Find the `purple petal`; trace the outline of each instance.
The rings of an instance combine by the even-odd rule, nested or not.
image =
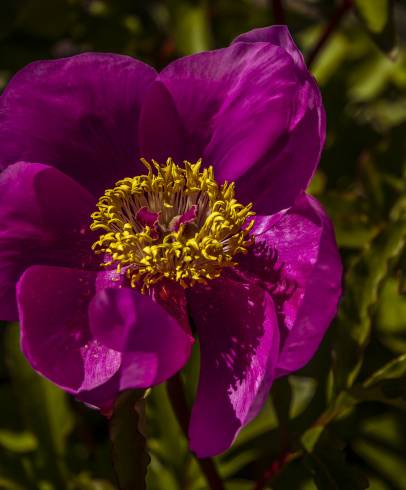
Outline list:
[[[299,192],[306,188],[318,162],[324,141],[324,115],[320,94],[313,79],[304,66],[300,66],[285,47],[267,42],[236,42],[228,48],[198,54],[175,61],[162,71],[155,83],[160,85],[160,92],[168,94],[162,100],[159,124],[141,122],[142,133],[141,146],[144,154],[151,155],[158,151],[157,158],[166,158],[165,147],[154,143],[167,139],[166,128],[171,128],[170,137],[176,144],[177,159],[188,159],[193,161],[202,156],[205,164],[214,164],[217,179],[237,181],[237,196],[244,201],[254,201],[257,212],[274,212],[291,205]],[[142,112],[153,117],[156,101],[152,90],[146,97]],[[171,126],[172,119],[176,122]]]
[[[300,69],[305,70],[306,68],[305,62],[302,54],[295,44],[286,25],[275,25],[274,26],[254,29],[246,33],[239,35],[232,43],[241,42],[253,43],[260,42],[266,42],[284,49],[292,58],[295,63]]]
[[[160,212],[154,212],[150,211],[147,207],[143,207],[138,210],[136,214],[136,218],[138,221],[143,227],[148,226],[152,228],[157,224],[160,216]]]
[[[181,215],[177,216],[174,217],[171,221],[169,225],[169,228],[172,232],[173,230],[178,231],[181,225],[184,224],[188,224],[193,222],[197,216],[198,212],[198,205],[194,204],[191,208]]]
[[[151,84],[143,104],[140,117],[139,132],[139,137],[141,153],[144,158],[150,159],[154,159],[163,164],[171,156],[176,162],[181,162],[185,159],[192,161],[198,159],[194,155],[188,148],[192,143],[188,138],[188,134],[178,112],[174,101],[170,93],[163,83],[156,81]]]
[[[196,401],[193,408],[189,432],[191,449],[200,457],[208,457],[226,450],[232,443],[241,428],[253,418],[259,410],[272,383],[279,346],[279,335],[276,316],[272,299],[264,290],[252,284],[244,284],[227,279],[210,281],[208,287],[196,287],[191,289],[188,296],[192,317],[196,325],[200,340],[201,358],[201,371]]]
[[[115,401],[120,392],[119,385],[120,376],[119,371],[105,383],[97,387],[90,390],[81,390],[79,393],[75,394],[75,398],[85,403],[92,408],[99,409],[106,415],[110,415],[114,407]]]
[[[190,332],[185,330],[183,326],[160,305],[150,297],[129,288],[100,290],[91,301],[89,309],[90,327],[95,339],[105,346],[123,353],[123,358],[120,373],[120,390],[131,388],[144,388],[163,382],[183,367],[189,357],[192,344],[194,340]]]
[[[21,344],[23,352],[34,369],[65,390],[75,394],[85,390],[91,390],[107,382],[120,368],[122,354],[103,345],[92,337],[88,325],[88,305],[94,293],[96,273],[72,269],[44,266],[33,266],[26,270],[17,286],[18,307],[21,324]]]
[[[291,209],[281,214],[273,222],[267,217],[257,217],[256,228],[261,231],[256,237],[254,249],[240,260],[240,269],[249,272],[250,277],[256,277],[258,283],[272,295],[277,308],[282,337],[277,369],[277,377],[301,368],[312,358],[335,314],[341,293],[342,266],[335,239],[332,224],[322,208],[314,198],[303,194]]]
[[[88,267],[95,260],[90,248],[95,235],[89,231],[90,215],[95,208],[95,198],[70,178],[54,168],[45,165],[20,162],[10,166],[0,174],[0,319],[13,321],[18,319],[15,296],[15,286],[22,272],[28,267],[35,264],[45,264],[69,267]]]
[[[111,54],[89,53],[53,61],[42,61],[30,64],[13,77],[0,99],[0,169],[19,160],[47,163],[58,168],[75,179],[98,197],[118,180],[137,173],[139,151],[137,138],[139,116],[141,103],[150,84],[156,76],[154,69],[129,57]]]

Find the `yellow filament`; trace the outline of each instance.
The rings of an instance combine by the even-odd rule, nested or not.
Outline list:
[[[93,222],[90,229],[104,231],[92,246],[96,253],[104,255],[103,267],[115,266],[118,272],[125,271],[132,287],[139,287],[143,291],[164,278],[178,282],[185,288],[220,276],[222,268],[236,265],[234,258],[236,254],[246,252],[253,239],[248,235],[255,221],[246,221],[256,213],[251,212],[252,204],[242,205],[235,199],[234,184],[226,182],[220,187],[215,180],[212,166],[201,170],[201,160],[193,164],[186,161],[182,167],[169,158],[164,165],[142,159],[149,173],[119,180],[113,189],[108,189],[98,202],[98,210],[92,214]],[[137,213],[143,207],[154,213],[160,213],[155,226],[145,226],[137,220]],[[174,230],[170,224],[195,205],[198,213],[190,223],[184,223]]]

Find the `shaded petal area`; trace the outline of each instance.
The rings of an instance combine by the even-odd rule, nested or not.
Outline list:
[[[23,352],[34,369],[68,392],[75,394],[101,386],[114,376],[121,366],[121,353],[103,345],[91,336],[88,319],[88,305],[94,293],[96,272],[48,266],[31,266],[22,276],[17,286],[18,307],[21,325],[21,344]]]
[[[117,397],[120,391],[119,387],[120,375],[120,371],[117,371],[107,382],[97,387],[90,390],[81,390],[79,393],[75,394],[75,398],[85,403],[92,408],[99,409],[103,414],[107,416],[111,415]]]
[[[41,61],[30,64],[12,78],[0,99],[0,169],[20,160],[45,163],[56,167],[72,177],[98,197],[118,179],[137,174],[139,151],[137,138],[140,107],[148,87],[157,74],[154,69],[128,56],[97,53],[88,53],[51,61]]]
[[[150,297],[142,294],[131,288],[103,289],[96,293],[90,304],[89,311],[90,327],[94,338],[104,345],[122,353],[122,362],[120,372],[119,389],[144,388],[163,382],[181,369],[189,358],[191,347],[194,341],[193,336],[172,316],[159,304]]]
[[[253,418],[259,410],[272,383],[279,347],[279,335],[277,321],[272,298],[262,289],[252,284],[244,284],[228,279],[212,280],[207,287],[199,286],[188,290],[188,297],[192,317],[200,337],[201,361],[201,370],[196,400],[192,412],[189,432],[191,449],[200,457],[208,457],[226,450],[232,443],[241,428]]]
[[[95,198],[87,191],[69,177],[54,168],[41,164],[20,162],[10,166],[0,174],[0,319],[14,321],[18,319],[15,295],[15,286],[22,272],[28,267],[35,264],[59,265],[69,267],[90,267],[95,259],[90,247],[96,236],[90,232],[89,227],[91,220],[90,215],[95,207]]]
[[[199,150],[193,151],[193,142],[189,137],[182,119],[179,114],[174,100],[170,92],[162,82],[158,81],[154,81],[151,85],[141,110],[140,121],[139,138],[142,156],[148,159],[154,159],[162,163],[166,161],[168,157],[172,157],[175,161],[179,163],[186,159],[191,161],[195,160]]]
[[[336,312],[341,292],[342,266],[331,222],[318,202],[310,196],[303,194],[291,209],[274,217],[256,217],[257,234],[254,248],[240,260],[240,271],[244,271],[245,277],[256,278],[257,283],[271,294],[276,305],[281,332],[281,347],[277,367],[277,377],[301,368],[312,358],[320,343]]]
[[[299,66],[285,47],[267,42],[236,42],[228,48],[198,54],[175,61],[162,71],[148,93],[142,111],[140,144],[144,154],[163,160],[167,159],[166,147],[154,142],[167,139],[165,135],[161,135],[162,128],[170,128],[172,150],[178,159],[196,160],[202,156],[205,164],[214,164],[217,179],[235,181],[239,199],[245,201],[256,201],[256,211],[271,213],[291,205],[299,192],[305,189],[317,165],[324,140],[324,114],[318,89],[313,79],[304,66]],[[161,94],[162,110],[159,124],[155,124],[152,116],[156,101],[156,93]]]

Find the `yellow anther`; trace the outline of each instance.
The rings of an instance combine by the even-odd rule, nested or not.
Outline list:
[[[249,234],[255,221],[248,219],[256,213],[251,212],[252,204],[242,205],[235,198],[234,183],[225,182],[220,187],[215,180],[212,166],[201,170],[202,160],[192,163],[185,161],[181,167],[169,158],[164,165],[140,159],[148,173],[131,178],[126,178],[116,183],[115,187],[106,191],[97,204],[98,210],[92,214],[93,222],[90,229],[104,232],[92,246],[96,253],[104,255],[103,267],[116,267],[117,273],[124,269],[132,287],[138,287],[143,291],[164,278],[176,281],[186,287],[219,277],[223,268],[236,265],[234,258],[238,253],[245,253],[254,240]],[[158,219],[146,223],[138,218],[138,212],[143,208]],[[181,221],[180,217],[189,216],[193,208],[195,216]],[[173,223],[180,223],[177,229]]]

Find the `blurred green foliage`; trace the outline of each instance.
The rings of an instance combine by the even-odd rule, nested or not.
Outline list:
[[[300,372],[275,384],[270,400],[256,420],[244,429],[231,449],[215,460],[228,490],[250,490],[288,447],[293,457],[267,487],[279,490],[343,489],[406,490],[406,296],[406,193],[406,2],[386,0],[356,0],[311,65],[323,93],[328,122],[327,142],[320,167],[310,188],[332,216],[346,269],[345,292],[339,315],[313,361]],[[236,35],[249,29],[274,23],[271,0],[2,0],[0,6],[0,91],[17,70],[33,60],[66,56],[89,50],[118,52],[137,57],[160,69],[177,56],[227,45]],[[98,413],[73,400],[33,372],[19,351],[17,325],[6,325],[1,329],[0,382],[0,488],[12,490],[110,490],[118,488],[113,469],[107,421]],[[110,425],[110,437],[126,449],[127,464],[143,476],[148,458],[144,453],[146,431],[151,460],[146,481],[150,490],[204,489],[208,487],[173,415],[164,385],[152,390],[147,399],[146,422],[137,411],[132,423],[136,438],[130,441],[119,423]],[[342,3],[331,0],[282,0],[290,30],[305,54],[309,54]],[[197,351],[184,373],[188,401],[192,399],[198,371]],[[117,408],[123,410],[133,400],[124,397]],[[123,489],[135,486],[129,475]]]

